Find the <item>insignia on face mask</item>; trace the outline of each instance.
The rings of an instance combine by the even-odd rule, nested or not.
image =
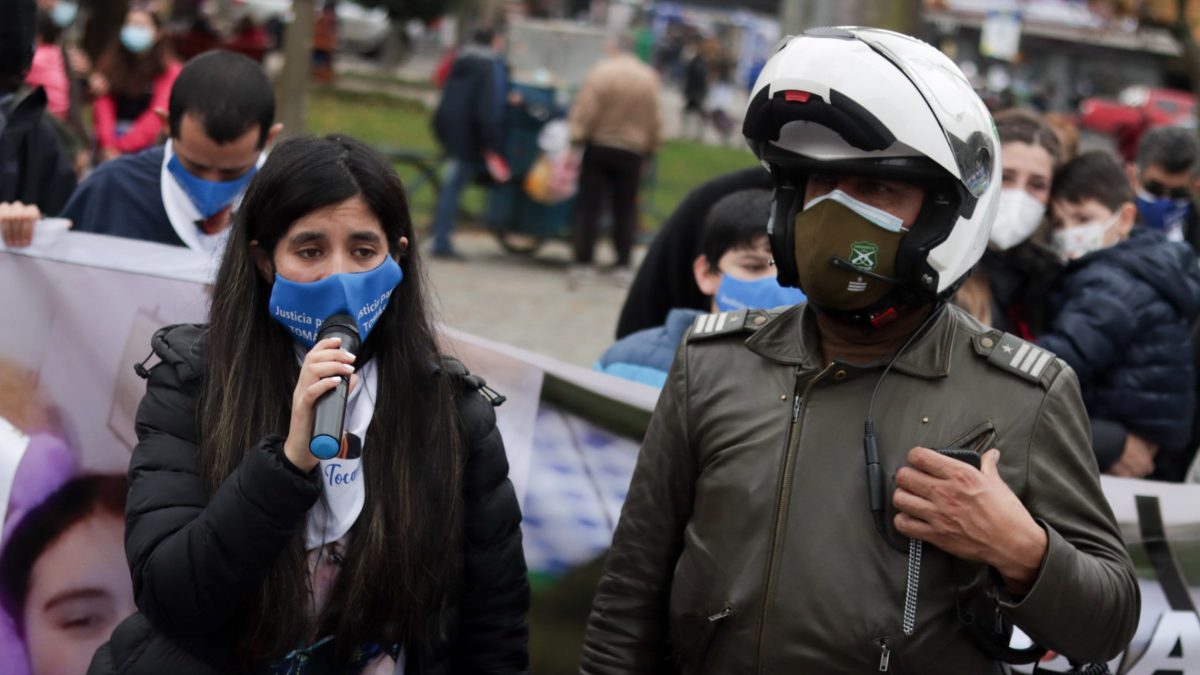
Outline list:
[[[849,260],[854,266],[867,271],[873,271],[877,264],[879,246],[869,241],[856,241],[851,243]],[[868,285],[862,276],[858,276],[847,284],[847,291],[858,293],[865,291]]]
[[[879,249],[878,245],[871,242],[863,241],[856,241],[851,243],[850,256],[850,261],[854,266],[862,268],[868,271],[873,271],[877,263],[877,256]]]

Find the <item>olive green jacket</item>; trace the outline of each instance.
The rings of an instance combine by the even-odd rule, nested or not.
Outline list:
[[[920,581],[914,634],[906,638],[901,629],[908,557],[884,541],[870,516],[862,439],[868,401],[883,368],[823,363],[814,314],[803,305],[780,312],[745,311],[699,317],[679,351],[651,422],[587,624],[582,673],[860,673],[881,671],[886,644],[890,672],[926,675],[1003,673],[1007,669],[984,655],[956,617],[950,555],[926,544]],[[963,594],[990,593],[1004,613],[1040,644],[1082,662],[1107,660],[1123,650],[1138,624],[1140,598],[1134,571],[1099,482],[1076,376],[1062,361],[1011,336],[987,329],[956,307],[946,307],[894,366],[879,390],[873,416],[886,485],[886,523],[892,523],[895,475],[912,447],[1001,449],[1000,475],[1048,534],[1048,549],[1032,591],[1021,598],[1010,598],[982,564],[957,561],[954,574],[966,579]]]

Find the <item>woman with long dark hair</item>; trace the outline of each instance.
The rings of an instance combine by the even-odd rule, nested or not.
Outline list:
[[[93,105],[94,126],[101,161],[142,150],[155,144],[163,127],[163,120],[158,111],[167,111],[171,87],[182,66],[172,52],[163,30],[162,19],[146,6],[134,4],[128,12],[118,39],[99,59],[88,83],[95,98]]]
[[[92,663],[92,673],[516,673],[526,669],[528,586],[520,540],[520,516],[488,389],[457,362],[439,355],[425,298],[424,275],[403,188],[392,169],[359,141],[297,138],[276,148],[248,188],[216,280],[208,325],[165,327],[153,340],[161,363],[152,370],[136,423],[140,440],[131,459],[126,541],[139,612],[119,627]],[[309,450],[314,401],[345,377],[350,379],[343,444],[335,457],[319,461]],[[318,322],[337,310],[352,314],[363,342],[356,356],[344,351],[336,339],[315,341]]]

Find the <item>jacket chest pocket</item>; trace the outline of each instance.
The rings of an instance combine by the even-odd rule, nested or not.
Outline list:
[[[965,432],[954,437],[946,443],[938,445],[934,449],[955,449],[972,451],[976,454],[981,455],[993,447],[998,435],[994,425],[991,421],[985,421]]]
[[[936,450],[958,450],[958,454],[973,453],[979,456],[995,446],[998,434],[993,421],[987,420],[968,427],[964,431],[946,434],[941,428],[921,435],[917,444]],[[900,468],[907,465],[908,445],[894,456],[895,466],[888,466],[887,492],[883,497],[886,533],[885,539],[896,551],[907,552],[907,540],[895,532],[893,520],[897,512],[891,499],[897,488],[896,475]]]

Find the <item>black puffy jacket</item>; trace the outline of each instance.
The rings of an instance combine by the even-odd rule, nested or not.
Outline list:
[[[69,157],[62,147],[50,117],[46,110],[47,98],[43,89],[39,87],[18,102],[14,99],[0,115],[8,118],[6,124],[0,124],[0,202],[18,201],[37,206],[43,215],[51,216],[59,214],[76,188],[77,177]]]
[[[321,485],[317,472],[302,473],[282,456],[282,437],[264,438],[209,499],[199,472],[196,413],[204,366],[202,326],[182,325],[162,329],[153,338],[153,349],[163,362],[151,370],[136,421],[139,440],[130,462],[125,538],[138,612],[120,624],[94,657],[88,674],[157,675],[212,675],[232,672],[233,616],[262,573],[303,526],[306,514],[319,497]],[[447,640],[426,651],[407,649],[406,673],[424,675],[459,673],[519,673],[527,670],[527,615],[529,591],[519,525],[521,518],[491,402],[480,393],[484,382],[451,358],[430,366],[430,377],[452,377],[459,383],[457,401],[468,454],[463,477],[465,513],[463,590]]]
[[[1169,462],[1171,455],[1183,453],[1190,438],[1196,398],[1194,367],[1188,327],[1200,312],[1200,271],[1195,254],[1187,244],[1166,241],[1157,233],[1137,228],[1128,240],[1071,262],[1051,300],[1052,324],[1037,342],[1065,360],[1076,371],[1094,429],[1094,445],[1101,470],[1106,470],[1120,455],[1126,432],[1135,434],[1160,446],[1159,457]]]

